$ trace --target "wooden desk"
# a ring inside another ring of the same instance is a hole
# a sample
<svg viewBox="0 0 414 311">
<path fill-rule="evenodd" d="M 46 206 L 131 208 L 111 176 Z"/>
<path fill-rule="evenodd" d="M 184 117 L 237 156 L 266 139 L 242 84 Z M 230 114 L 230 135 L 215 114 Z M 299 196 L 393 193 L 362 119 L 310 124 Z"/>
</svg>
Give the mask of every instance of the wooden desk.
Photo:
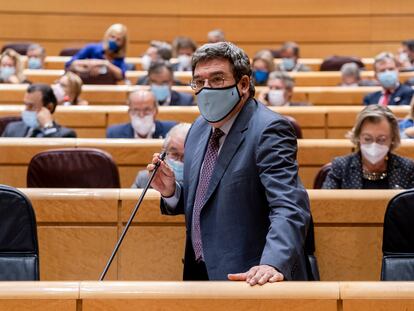
<svg viewBox="0 0 414 311">
<path fill-rule="evenodd" d="M 297 72 L 287 73 L 294 78 L 296 87 L 303 86 L 338 86 L 341 82 L 341 72 L 337 71 L 324 72 L 314 71 L 309 72 Z M 54 83 L 60 76 L 64 74 L 64 69 L 53 69 L 35 70 L 25 69 L 24 74 L 28 80 L 34 83 L 43 83 L 50 84 Z M 135 85 L 140 78 L 147 76 L 147 71 L 126 71 L 126 79 L 129 80 L 132 85 Z M 185 85 L 189 85 L 192 77 L 192 72 L 175 72 L 173 77 Z M 409 79 L 414 77 L 414 72 L 402 72 L 400 75 L 400 81 L 404 82 Z M 363 79 L 374 80 L 374 71 L 364 71 L 360 73 Z"/>
<path fill-rule="evenodd" d="M 362 106 L 363 98 L 366 94 L 380 90 L 380 87 L 296 87 L 292 102 L 309 102 L 316 106 L 321 105 L 325 106 L 330 105 L 355 105 Z M 85 85 L 82 89 L 82 97 L 88 101 L 90 105 L 125 105 L 128 92 L 140 88 L 147 89 L 148 86 L 109 85 Z M 8 84 L 0 84 L 0 104 L 22 104 L 24 94 L 28 86 L 24 84 L 13 85 Z M 194 91 L 188 86 L 173 86 L 173 90 L 194 95 Z M 265 89 L 264 87 L 256 87 L 256 96 Z"/>
<path fill-rule="evenodd" d="M 46 69 L 64 69 L 65 63 L 71 59 L 71 57 L 57 56 L 47 56 L 45 60 L 45 65 Z M 323 61 L 323 58 L 300 58 L 299 62 L 306 65 L 311 68 L 312 71 L 319 71 L 321 65 Z M 141 57 L 126 57 L 125 60 L 126 63 L 134 64 L 137 70 L 142 70 L 141 61 Z M 366 70 L 372 70 L 372 67 L 374 60 L 373 58 L 363 58 L 361 59 L 365 66 Z M 274 64 L 280 64 L 282 60 L 280 59 L 274 59 Z M 22 56 L 23 63 L 26 63 L 28 57 Z M 173 64 L 178 61 L 174 58 L 170 60 Z"/>
<path fill-rule="evenodd" d="M 140 189 L 32 189 L 22 188 L 31 200 L 37 217 L 40 254 L 40 271 L 42 280 L 97 280 L 140 193 Z M 322 280 L 330 281 L 345 280 L 379 280 L 382 254 L 381 250 L 383 218 L 388 201 L 400 190 L 308 190 L 315 227 L 316 251 Z M 158 192 L 150 189 L 107 276 L 107 280 L 180 280 L 182 276 L 182 258 L 184 253 L 185 229 L 183 216 L 165 216 L 160 214 L 159 205 L 160 197 Z"/>
<path fill-rule="evenodd" d="M 17 187 L 26 187 L 26 181 L 27 167 L 31 158 L 38 152 L 50 149 L 83 147 L 98 148 L 109 152 L 117 163 L 120 174 L 121 182 L 121 187 L 130 187 L 138 171 L 144 169 L 154 153 L 162 149 L 162 140 L 155 139 L 151 140 L 111 139 L 38 138 L 0 138 L 0 183 L 8 184 Z M 332 161 L 334 157 L 345 155 L 353 151 L 353 145 L 346 139 L 304 139 L 298 141 L 298 152 L 299 174 L 306 188 L 312 188 L 314 178 L 322 165 Z M 401 155 L 414 158 L 414 141 L 404 140 L 401 147 L 400 146 L 396 152 Z"/>
<path fill-rule="evenodd" d="M 344 138 L 346 133 L 351 129 L 355 122 L 356 116 L 363 108 L 363 106 L 312 106 L 308 107 L 298 106 L 292 106 L 290 107 L 268 107 L 271 109 L 283 115 L 287 115 L 296 119 L 302 130 L 303 137 L 306 139 L 312 138 L 317 139 L 325 138 L 340 139 Z M 130 121 L 127 111 L 128 107 L 124 105 L 111 106 L 107 105 L 90 105 L 88 106 L 58 106 L 54 115 L 57 122 L 64 126 L 72 128 L 76 131 L 79 138 L 105 138 L 106 128 L 111 125 Z M 192 123 L 199 115 L 199 109 L 195 106 L 178 107 L 160 106 L 158 112 L 157 119 Z M 0 117 L 7 116 L 20 116 L 21 112 L 25 107 L 22 105 L 0 105 Z M 392 110 L 398 118 L 403 118 L 408 115 L 410 106 L 390 106 Z"/>
</svg>

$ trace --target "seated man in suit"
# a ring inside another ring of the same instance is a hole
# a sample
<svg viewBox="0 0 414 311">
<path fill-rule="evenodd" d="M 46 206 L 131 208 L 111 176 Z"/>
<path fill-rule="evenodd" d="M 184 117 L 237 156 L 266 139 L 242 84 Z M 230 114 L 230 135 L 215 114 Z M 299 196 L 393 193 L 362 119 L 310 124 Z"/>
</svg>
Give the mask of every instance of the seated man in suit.
<svg viewBox="0 0 414 311">
<path fill-rule="evenodd" d="M 281 64 L 277 65 L 275 69 L 277 71 L 300 72 L 306 71 L 310 71 L 310 68 L 303 64 L 299 62 L 300 53 L 300 49 L 298 44 L 294 42 L 285 42 L 282 46 L 280 51 L 280 55 L 282 59 Z"/>
<path fill-rule="evenodd" d="M 365 105 L 378 104 L 385 106 L 390 105 L 409 105 L 411 101 L 414 91 L 410 86 L 404 85 L 399 83 L 399 77 L 396 59 L 392 53 L 385 52 L 379 54 L 374 61 L 375 78 L 376 78 L 383 88 L 383 90 L 372 93 L 365 96 L 363 101 Z"/>
<path fill-rule="evenodd" d="M 183 181 L 184 153 L 184 143 L 188 132 L 191 126 L 191 123 L 179 123 L 172 128 L 168 133 L 164 141 L 163 146 L 163 150 L 167 153 L 166 160 L 168 164 L 173 170 L 177 181 Z M 144 188 L 146 185 L 150 176 L 148 170 L 142 170 L 138 172 L 138 173 L 134 182 L 130 188 Z"/>
<path fill-rule="evenodd" d="M 76 133 L 72 130 L 61 126 L 53 121 L 53 115 L 57 104 L 57 100 L 51 87 L 45 84 L 31 84 L 28 88 L 24 96 L 25 109 L 22 113 L 22 121 L 18 121 L 9 123 L 2 134 L 3 137 L 76 137 Z"/>
<path fill-rule="evenodd" d="M 158 110 L 157 102 L 153 93 L 147 90 L 136 90 L 138 91 L 131 92 L 128 97 L 127 103 L 129 107 L 128 113 L 131 121 L 130 122 L 111 126 L 107 129 L 106 138 L 164 138 L 168 132 L 176 123 L 171 121 L 160 121 L 156 120 L 156 117 Z"/>
<path fill-rule="evenodd" d="M 186 106 L 193 105 L 193 96 L 190 94 L 183 93 L 172 90 L 172 85 L 176 83 L 174 83 L 174 77 L 172 67 L 170 63 L 162 61 L 158 61 L 151 64 L 148 73 L 148 83 L 151 87 L 151 89 L 155 96 L 159 105 L 166 106 Z"/>
</svg>

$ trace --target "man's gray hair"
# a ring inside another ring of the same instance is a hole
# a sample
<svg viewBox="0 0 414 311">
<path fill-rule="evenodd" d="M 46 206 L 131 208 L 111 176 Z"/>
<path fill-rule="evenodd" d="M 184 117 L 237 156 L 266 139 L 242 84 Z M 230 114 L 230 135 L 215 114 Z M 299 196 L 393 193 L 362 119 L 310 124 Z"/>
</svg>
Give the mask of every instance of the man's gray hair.
<svg viewBox="0 0 414 311">
<path fill-rule="evenodd" d="M 224 32 L 220 29 L 216 29 L 209 31 L 207 37 L 214 37 L 218 39 L 220 41 L 218 42 L 225 41 L 225 36 Z"/>
<path fill-rule="evenodd" d="M 279 71 L 274 71 L 269 74 L 268 82 L 272 80 L 281 80 L 285 86 L 286 89 L 289 90 L 293 90 L 295 83 L 294 79 L 285 72 Z"/>
<path fill-rule="evenodd" d="M 150 46 L 155 47 L 157 50 L 157 54 L 160 55 L 158 56 L 164 60 L 170 60 L 172 56 L 172 47 L 169 43 L 162 41 L 153 40 L 150 42 Z"/>
<path fill-rule="evenodd" d="M 349 62 L 351 63 L 346 63 L 342 65 L 341 70 L 341 74 L 344 76 L 351 76 L 356 77 L 359 81 L 360 77 L 360 70 L 359 66 L 355 63 L 353 62 Z"/>
<path fill-rule="evenodd" d="M 191 125 L 190 123 L 179 123 L 171 128 L 170 130 L 167 134 L 163 143 L 163 149 L 166 150 L 167 150 L 168 147 L 172 137 L 175 136 L 180 136 L 185 140 L 186 137 Z"/>
<path fill-rule="evenodd" d="M 199 62 L 203 62 L 208 61 L 215 59 L 224 59 L 229 61 L 233 75 L 237 83 L 245 75 L 250 78 L 250 84 L 249 89 L 250 97 L 254 97 L 255 93 L 255 88 L 251 77 L 252 71 L 249 58 L 245 52 L 240 48 L 234 44 L 230 42 L 219 42 L 215 43 L 209 43 L 205 44 L 196 50 L 192 58 L 192 70 L 193 76 L 196 67 Z"/>
<path fill-rule="evenodd" d="M 373 66 L 375 71 L 377 70 L 377 64 L 383 62 L 387 60 L 391 60 L 395 63 L 393 64 L 397 64 L 397 61 L 393 53 L 389 52 L 382 52 L 375 57 Z"/>
</svg>

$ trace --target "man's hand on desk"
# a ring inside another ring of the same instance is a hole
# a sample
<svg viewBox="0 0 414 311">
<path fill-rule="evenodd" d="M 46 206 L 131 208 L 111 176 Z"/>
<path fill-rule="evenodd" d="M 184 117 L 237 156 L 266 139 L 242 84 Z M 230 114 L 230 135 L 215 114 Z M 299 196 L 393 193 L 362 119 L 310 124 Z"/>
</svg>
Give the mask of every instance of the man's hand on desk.
<svg viewBox="0 0 414 311">
<path fill-rule="evenodd" d="M 261 265 L 253 267 L 248 271 L 244 273 L 230 274 L 228 275 L 228 279 L 232 281 L 245 281 L 252 286 L 257 284 L 262 285 L 268 282 L 271 283 L 285 280 L 284 279 L 284 276 L 273 267 L 268 265 Z"/>
</svg>

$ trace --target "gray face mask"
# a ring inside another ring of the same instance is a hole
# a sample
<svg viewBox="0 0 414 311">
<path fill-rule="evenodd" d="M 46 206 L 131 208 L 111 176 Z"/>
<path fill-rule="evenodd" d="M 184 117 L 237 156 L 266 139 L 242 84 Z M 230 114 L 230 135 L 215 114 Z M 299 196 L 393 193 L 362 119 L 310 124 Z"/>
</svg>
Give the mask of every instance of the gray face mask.
<svg viewBox="0 0 414 311">
<path fill-rule="evenodd" d="M 198 106 L 201 114 L 207 121 L 211 123 L 215 123 L 220 121 L 227 117 L 234 109 L 240 101 L 241 97 L 237 88 L 237 84 L 228 87 L 222 88 L 202 88 L 197 94 L 196 92 Z"/>
</svg>

